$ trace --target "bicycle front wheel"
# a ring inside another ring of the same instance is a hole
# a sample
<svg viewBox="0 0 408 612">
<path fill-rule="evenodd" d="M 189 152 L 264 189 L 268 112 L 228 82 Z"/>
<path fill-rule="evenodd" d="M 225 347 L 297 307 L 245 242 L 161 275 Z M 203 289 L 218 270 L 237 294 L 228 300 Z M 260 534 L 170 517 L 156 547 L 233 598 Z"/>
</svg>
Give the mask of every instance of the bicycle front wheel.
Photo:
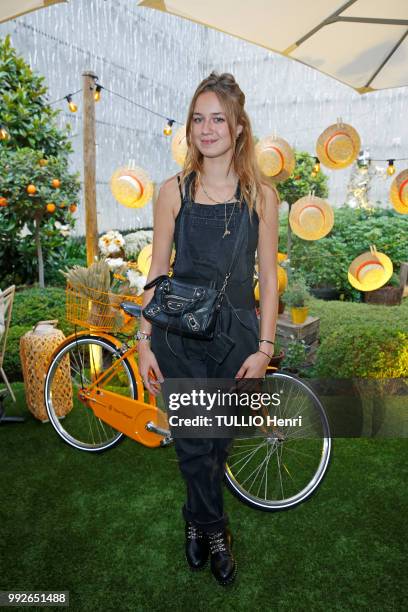
<svg viewBox="0 0 408 612">
<path fill-rule="evenodd" d="M 104 338 L 93 336 L 80 336 L 73 339 L 62 347 L 53 358 L 46 376 L 44 393 L 47 412 L 51 423 L 64 442 L 77 449 L 90 452 L 100 452 L 110 449 L 120 442 L 124 435 L 97 417 L 92 410 L 79 399 L 80 391 L 90 385 L 93 378 L 112 366 L 120 357 L 116 346 Z M 137 399 L 137 389 L 133 371 L 128 361 L 125 359 L 118 364 L 112 375 L 108 375 L 106 383 L 102 382 L 103 388 L 133 399 Z M 62 418 L 58 416 L 62 384 L 65 399 L 71 406 L 69 412 Z"/>
<path fill-rule="evenodd" d="M 304 381 L 283 372 L 275 372 L 266 376 L 268 394 L 279 393 L 280 401 L 279 406 L 269 406 L 267 411 L 271 417 L 275 416 L 279 419 L 302 417 L 302 426 L 285 426 L 271 427 L 264 436 L 241 439 L 235 439 L 226 465 L 225 478 L 227 486 L 240 500 L 254 508 L 267 511 L 276 511 L 292 508 L 308 499 L 321 483 L 328 468 L 331 450 L 331 441 L 328 420 L 321 402 L 313 391 Z"/>
</svg>

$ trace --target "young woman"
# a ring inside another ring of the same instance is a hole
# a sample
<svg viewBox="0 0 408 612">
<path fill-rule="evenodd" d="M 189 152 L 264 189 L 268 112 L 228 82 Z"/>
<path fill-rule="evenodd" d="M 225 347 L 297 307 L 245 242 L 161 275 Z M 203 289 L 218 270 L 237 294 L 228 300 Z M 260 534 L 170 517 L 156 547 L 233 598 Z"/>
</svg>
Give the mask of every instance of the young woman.
<svg viewBox="0 0 408 612">
<path fill-rule="evenodd" d="M 164 378 L 263 378 L 274 348 L 278 302 L 277 284 L 278 193 L 261 175 L 256 163 L 253 138 L 249 117 L 244 109 L 245 97 L 232 75 L 212 72 L 197 88 L 190 104 L 186 125 L 188 150 L 183 171 L 167 180 L 161 187 L 154 211 L 154 232 L 152 262 L 147 282 L 168 272 L 173 241 L 176 247 L 176 258 L 173 271 L 174 277 L 204 285 L 215 281 L 219 289 L 230 264 L 243 207 L 247 207 L 249 213 L 244 229 L 244 239 L 229 280 L 214 340 L 196 340 L 165 332 L 142 317 L 139 336 L 139 367 L 146 388 L 156 396 Z M 182 509 L 185 525 L 187 561 L 191 569 L 202 569 L 210 554 L 212 574 L 223 585 L 233 582 L 236 574 L 236 563 L 231 551 L 232 537 L 223 508 L 223 475 L 232 439 L 174 439 L 181 473 L 187 484 L 187 499 Z M 253 284 L 255 251 L 258 255 L 261 321 L 256 318 Z M 226 334 L 232 342 L 227 347 L 219 341 L 218 332 Z M 143 307 L 148 304 L 154 292 L 152 288 L 144 292 Z"/>
</svg>

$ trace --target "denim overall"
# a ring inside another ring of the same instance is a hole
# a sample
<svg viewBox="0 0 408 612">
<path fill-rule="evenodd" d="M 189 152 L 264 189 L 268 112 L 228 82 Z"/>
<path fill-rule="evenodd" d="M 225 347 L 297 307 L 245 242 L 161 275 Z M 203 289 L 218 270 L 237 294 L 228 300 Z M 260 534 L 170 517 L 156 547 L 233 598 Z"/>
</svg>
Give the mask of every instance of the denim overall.
<svg viewBox="0 0 408 612">
<path fill-rule="evenodd" d="M 246 224 L 242 243 L 227 286 L 226 295 L 217 322 L 215 337 L 221 330 L 236 342 L 223 361 L 213 359 L 207 352 L 214 340 L 196 340 L 169 333 L 153 324 L 152 330 L 151 347 L 155 355 L 164 378 L 234 378 L 246 358 L 258 350 L 259 326 L 255 310 L 253 283 L 255 252 L 257 247 L 259 219 L 255 210 Z M 230 265 L 239 221 L 242 213 L 238 202 L 240 194 L 239 184 L 235 196 L 237 202 L 235 208 L 233 202 L 226 205 L 229 234 L 223 238 L 225 227 L 225 204 L 208 205 L 192 202 L 189 197 L 191 183 L 195 175 L 193 171 L 186 179 L 184 196 L 181 191 L 182 204 L 175 222 L 174 238 L 176 249 L 176 258 L 173 271 L 175 277 L 205 285 L 214 281 L 219 290 Z M 178 457 L 179 467 L 187 486 L 187 500 L 182 509 L 183 518 L 207 532 L 219 530 L 229 522 L 223 510 L 223 491 L 222 486 L 226 460 L 233 440 L 229 438 L 217 438 L 185 439 L 175 438 L 175 449 Z"/>
</svg>

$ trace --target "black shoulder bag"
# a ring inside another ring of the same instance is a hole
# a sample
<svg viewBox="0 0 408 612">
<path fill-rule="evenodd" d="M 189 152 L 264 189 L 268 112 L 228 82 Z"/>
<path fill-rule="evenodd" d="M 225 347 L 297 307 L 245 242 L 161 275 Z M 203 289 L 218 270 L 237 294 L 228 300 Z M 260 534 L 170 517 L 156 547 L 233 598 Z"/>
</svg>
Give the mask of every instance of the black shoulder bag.
<svg viewBox="0 0 408 612">
<path fill-rule="evenodd" d="M 153 324 L 179 335 L 192 338 L 209 340 L 213 339 L 216 322 L 225 294 L 228 281 L 236 261 L 248 214 L 247 207 L 244 203 L 242 207 L 240 223 L 236 238 L 230 266 L 225 276 L 221 289 L 189 283 L 167 275 L 161 275 L 143 286 L 145 290 L 155 286 L 155 291 L 152 299 L 142 311 L 143 316 Z"/>
</svg>

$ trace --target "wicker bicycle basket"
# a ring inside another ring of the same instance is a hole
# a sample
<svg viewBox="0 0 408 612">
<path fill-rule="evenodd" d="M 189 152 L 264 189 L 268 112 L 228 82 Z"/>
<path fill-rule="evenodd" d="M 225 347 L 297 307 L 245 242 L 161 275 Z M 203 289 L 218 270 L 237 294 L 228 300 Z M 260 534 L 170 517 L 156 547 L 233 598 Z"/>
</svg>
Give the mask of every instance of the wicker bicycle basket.
<svg viewBox="0 0 408 612">
<path fill-rule="evenodd" d="M 99 331 L 121 331 L 126 333 L 133 326 L 134 318 L 126 314 L 120 306 L 121 302 L 130 301 L 140 305 L 142 304 L 142 296 L 128 295 L 103 291 L 79 285 L 79 284 L 72 285 L 68 283 L 66 289 L 66 316 L 67 320 L 77 325 Z"/>
</svg>

